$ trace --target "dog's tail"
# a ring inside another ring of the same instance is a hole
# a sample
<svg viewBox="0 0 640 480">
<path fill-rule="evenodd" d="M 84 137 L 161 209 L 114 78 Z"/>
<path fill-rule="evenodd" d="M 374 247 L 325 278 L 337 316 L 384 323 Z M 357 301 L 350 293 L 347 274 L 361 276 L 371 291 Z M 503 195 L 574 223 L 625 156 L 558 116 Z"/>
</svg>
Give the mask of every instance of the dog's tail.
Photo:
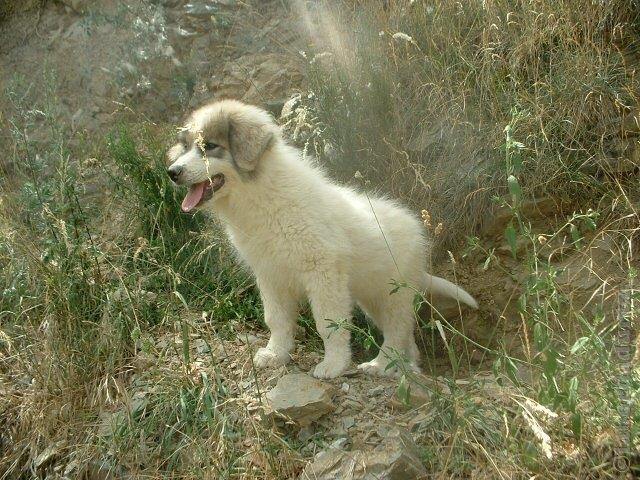
<svg viewBox="0 0 640 480">
<path fill-rule="evenodd" d="M 426 290 L 438 295 L 450 297 L 458 301 L 466 304 L 474 309 L 478 309 L 478 303 L 473 297 L 462 288 L 443 278 L 426 273 Z"/>
</svg>

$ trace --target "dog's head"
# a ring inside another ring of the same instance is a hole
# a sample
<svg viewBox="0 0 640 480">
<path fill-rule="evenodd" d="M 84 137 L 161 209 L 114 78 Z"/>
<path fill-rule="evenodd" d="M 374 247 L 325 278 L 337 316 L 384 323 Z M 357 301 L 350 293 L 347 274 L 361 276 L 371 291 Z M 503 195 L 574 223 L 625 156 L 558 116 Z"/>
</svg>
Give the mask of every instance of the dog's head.
<svg viewBox="0 0 640 480">
<path fill-rule="evenodd" d="M 279 131 L 271 116 L 264 110 L 232 100 L 223 100 L 198 109 L 189 118 L 185 127 L 180 130 L 179 143 L 173 146 L 168 153 L 170 165 L 167 172 L 175 184 L 188 186 L 189 190 L 182 203 L 182 210 L 186 212 L 209 201 L 224 197 L 235 183 L 245 181 L 255 175 L 261 159 L 279 138 Z"/>
</svg>

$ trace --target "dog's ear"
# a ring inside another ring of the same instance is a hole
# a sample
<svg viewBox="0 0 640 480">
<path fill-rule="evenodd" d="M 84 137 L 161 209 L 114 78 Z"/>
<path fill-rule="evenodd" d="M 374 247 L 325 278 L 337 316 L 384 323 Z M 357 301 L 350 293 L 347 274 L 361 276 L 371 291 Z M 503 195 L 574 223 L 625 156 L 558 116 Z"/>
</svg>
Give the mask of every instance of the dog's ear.
<svg viewBox="0 0 640 480">
<path fill-rule="evenodd" d="M 251 171 L 255 169 L 260 158 L 271 145 L 274 140 L 276 127 L 273 123 L 262 118 L 250 118 L 244 115 L 234 115 L 229 118 L 228 132 L 229 148 L 232 156 L 238 167 L 244 170 Z"/>
</svg>

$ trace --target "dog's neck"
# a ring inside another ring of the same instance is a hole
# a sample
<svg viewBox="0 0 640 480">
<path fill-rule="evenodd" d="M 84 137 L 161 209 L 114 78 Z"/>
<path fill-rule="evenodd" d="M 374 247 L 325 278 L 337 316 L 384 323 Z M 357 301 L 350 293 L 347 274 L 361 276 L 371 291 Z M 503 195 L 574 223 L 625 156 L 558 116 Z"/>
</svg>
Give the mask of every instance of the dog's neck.
<svg viewBox="0 0 640 480">
<path fill-rule="evenodd" d="M 299 152 L 286 144 L 278 142 L 263 155 L 259 169 L 253 177 L 235 183 L 225 197 L 216 202 L 213 210 L 221 219 L 225 223 L 233 229 L 245 230 L 259 222 L 261 217 L 268 222 L 267 216 L 280 209 L 289 206 L 296 196 L 295 191 L 301 187 L 295 183 L 295 179 L 300 177 L 297 173 L 302 170 L 312 168 L 299 157 Z"/>
</svg>

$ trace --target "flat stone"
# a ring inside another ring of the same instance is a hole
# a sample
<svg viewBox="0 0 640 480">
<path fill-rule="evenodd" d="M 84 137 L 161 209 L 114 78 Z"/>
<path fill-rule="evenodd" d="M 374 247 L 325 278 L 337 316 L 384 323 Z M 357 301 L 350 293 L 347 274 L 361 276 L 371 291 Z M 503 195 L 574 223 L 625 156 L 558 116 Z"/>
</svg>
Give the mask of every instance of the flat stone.
<svg viewBox="0 0 640 480">
<path fill-rule="evenodd" d="M 347 430 L 351 428 L 355 425 L 355 420 L 353 416 L 346 416 L 341 419 L 341 421 L 342 425 L 345 430 Z"/>
<path fill-rule="evenodd" d="M 403 480 L 414 480 L 426 478 L 427 473 L 426 469 L 419 459 L 419 451 L 408 432 L 398 428 L 392 428 L 379 446 L 372 450 L 344 451 L 340 448 L 329 448 L 318 453 L 312 462 L 307 465 L 298 479 L 302 480 Z"/>
<path fill-rule="evenodd" d="M 388 434 L 380 445 L 374 449 L 373 455 L 367 455 L 368 471 L 368 476 L 364 477 L 368 480 L 374 478 L 394 480 L 408 480 L 425 478 L 427 474 L 425 466 L 421 463 L 420 458 L 419 449 L 407 431 L 399 428 L 394 428 Z"/>
<path fill-rule="evenodd" d="M 334 410 L 336 405 L 332 402 L 333 386 L 302 373 L 284 375 L 279 379 L 275 387 L 265 395 L 273 411 L 294 421 L 302 426 L 308 425 L 322 416 Z"/>
</svg>

